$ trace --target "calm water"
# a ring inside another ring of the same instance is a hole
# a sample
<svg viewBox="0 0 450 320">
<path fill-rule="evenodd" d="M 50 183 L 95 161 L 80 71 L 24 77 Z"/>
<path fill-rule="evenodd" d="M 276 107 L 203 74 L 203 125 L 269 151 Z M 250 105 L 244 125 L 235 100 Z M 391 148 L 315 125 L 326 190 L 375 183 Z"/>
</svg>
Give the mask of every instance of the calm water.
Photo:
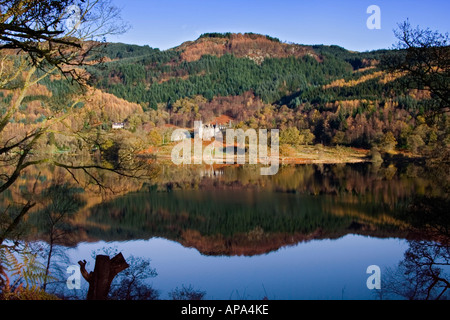
<svg viewBox="0 0 450 320">
<path fill-rule="evenodd" d="M 273 252 L 250 257 L 238 256 L 205 256 L 194 248 L 186 248 L 176 242 L 158 238 L 145 241 L 83 243 L 67 252 L 72 259 L 83 259 L 99 247 L 113 247 L 126 254 L 152 258 L 151 266 L 157 270 L 158 275 L 150 280 L 152 287 L 160 291 L 162 300 L 168 298 L 168 293 L 176 287 L 191 286 L 207 293 L 205 298 L 225 300 L 230 299 L 262 299 L 266 296 L 270 299 L 297 300 L 324 299 L 374 299 L 378 297 L 374 291 L 367 288 L 366 281 L 369 276 L 366 272 L 367 266 L 375 264 L 381 267 L 394 266 L 403 259 L 403 254 L 408 246 L 405 241 L 393 238 L 381 239 L 355 235 L 347 235 L 341 238 L 333 240 L 317 240 L 281 248 Z"/>
<path fill-rule="evenodd" d="M 261 177 L 253 166 L 215 168 L 209 167 L 162 168 L 158 178 L 144 184 L 129 194 L 95 204 L 88 204 L 76 213 L 70 221 L 69 232 L 63 244 L 65 260 L 54 258 L 54 263 L 62 269 L 83 259 L 88 260 L 88 271 L 94 268 L 93 252 L 101 253 L 104 248 L 123 253 L 126 258 L 132 256 L 151 260 L 150 266 L 156 270 L 157 275 L 143 281 L 158 291 L 160 299 L 168 299 L 170 290 L 184 286 L 205 292 L 207 299 L 353 299 L 386 299 L 423 298 L 430 286 L 433 297 L 448 297 L 448 292 L 439 283 L 431 287 L 432 279 L 422 278 L 421 268 L 428 252 L 433 252 L 434 266 L 440 270 L 438 279 L 447 279 L 449 258 L 448 235 L 442 230 L 448 230 L 447 193 L 448 178 L 440 169 L 430 170 L 418 165 L 307 165 L 282 167 L 276 176 Z M 366 284 L 369 275 L 366 271 L 369 265 L 378 265 L 381 270 L 382 290 L 369 290 Z M 35 218 L 35 237 L 45 240 L 45 229 L 39 219 Z M 423 289 L 412 293 L 411 288 L 420 279 Z M 83 299 L 86 286 L 76 294 Z M 416 257 L 420 263 L 414 263 L 410 257 Z M 435 215 L 424 214 L 430 209 Z"/>
</svg>

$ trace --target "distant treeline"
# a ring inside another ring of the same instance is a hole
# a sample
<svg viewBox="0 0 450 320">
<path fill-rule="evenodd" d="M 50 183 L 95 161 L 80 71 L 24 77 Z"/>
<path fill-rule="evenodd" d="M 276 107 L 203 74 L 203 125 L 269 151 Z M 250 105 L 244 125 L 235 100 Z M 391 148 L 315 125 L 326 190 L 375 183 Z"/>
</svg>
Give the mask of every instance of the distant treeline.
<svg viewBox="0 0 450 320">
<path fill-rule="evenodd" d="M 214 32 L 212 33 L 205 33 L 200 35 L 199 39 L 206 38 L 225 38 L 229 39 L 234 34 L 230 32 L 222 33 Z M 269 40 L 280 43 L 281 42 L 279 38 L 268 36 L 270 35 L 265 35 L 265 37 Z M 243 35 L 250 36 L 259 36 L 261 35 L 249 32 L 247 33 L 246 33 Z"/>
</svg>

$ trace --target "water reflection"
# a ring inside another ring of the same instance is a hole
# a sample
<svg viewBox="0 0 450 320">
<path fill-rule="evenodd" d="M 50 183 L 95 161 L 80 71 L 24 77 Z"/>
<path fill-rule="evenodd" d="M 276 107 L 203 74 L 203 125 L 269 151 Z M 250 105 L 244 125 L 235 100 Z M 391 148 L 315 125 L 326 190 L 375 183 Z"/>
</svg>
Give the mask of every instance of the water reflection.
<svg viewBox="0 0 450 320">
<path fill-rule="evenodd" d="M 374 262 L 388 268 L 383 271 L 382 289 L 375 298 L 390 299 L 448 299 L 449 229 L 448 176 L 443 168 L 432 168 L 407 164 L 359 164 L 355 165 L 315 165 L 283 166 L 276 176 L 260 176 L 258 168 L 251 166 L 161 168 L 157 179 L 126 184 L 131 193 L 104 198 L 63 183 L 58 186 L 48 185 L 41 193 L 42 203 L 27 220 L 28 233 L 21 233 L 23 240 L 39 240 L 47 245 L 47 266 L 57 264 L 54 255 L 58 246 L 67 252 L 67 248 L 90 243 L 97 246 L 102 241 L 124 244 L 130 241 L 144 243 L 145 247 L 137 267 L 124 271 L 111 291 L 111 299 L 161 299 L 157 286 L 149 286 L 140 276 L 159 272 L 154 281 L 163 279 L 165 288 L 172 288 L 173 298 L 204 296 L 203 290 L 189 292 L 190 284 L 206 288 L 208 270 L 217 277 L 229 272 L 226 282 L 216 282 L 215 287 L 206 289 L 209 298 L 335 299 L 340 298 L 373 298 L 365 286 L 365 268 Z M 182 259 L 157 266 L 164 244 L 160 243 L 150 251 L 148 239 L 164 239 L 182 245 L 168 254 Z M 238 284 L 246 278 L 260 283 L 250 285 L 261 290 L 251 294 Z M 384 241 L 378 256 L 369 247 L 378 241 Z M 185 282 L 171 282 L 164 273 L 184 277 Z M 383 258 L 389 245 L 398 252 L 387 260 Z M 151 269 L 145 262 L 147 258 L 154 262 Z M 175 269 L 183 264 L 184 270 Z M 400 244 L 392 239 L 402 239 Z M 225 271 L 223 265 L 231 266 Z M 164 297 L 171 298 L 166 292 Z"/>
<path fill-rule="evenodd" d="M 171 299 L 170 293 L 176 288 L 191 287 L 197 291 L 206 292 L 205 298 L 224 300 L 231 299 L 244 300 L 248 299 L 257 300 L 267 298 L 271 300 L 278 299 L 296 300 L 323 299 L 378 299 L 366 286 L 367 275 L 366 270 L 369 265 L 376 264 L 381 267 L 395 265 L 401 260 L 403 253 L 407 248 L 407 242 L 397 239 L 380 239 L 354 235 L 349 235 L 333 240 L 314 240 L 283 248 L 271 253 L 249 257 L 243 256 L 205 256 L 194 248 L 186 248 L 176 242 L 160 238 L 123 242 L 115 242 L 83 243 L 67 252 L 76 260 L 83 257 L 94 248 L 109 245 L 116 245 L 124 254 L 151 258 L 151 266 L 159 274 L 146 283 L 159 292 L 159 299 Z"/>
<path fill-rule="evenodd" d="M 224 167 L 222 175 L 211 178 L 195 175 L 195 170 L 177 178 L 163 176 L 158 183 L 145 185 L 141 190 L 90 208 L 79 221 L 91 238 L 98 240 L 119 241 L 159 237 L 176 241 L 187 247 L 193 247 L 207 255 L 256 255 L 270 252 L 285 246 L 315 239 L 338 238 L 350 233 L 379 237 L 394 237 L 413 239 L 424 236 L 412 231 L 411 224 L 403 213 L 415 197 L 425 194 L 433 194 L 438 198 L 445 195 L 442 185 L 437 187 L 434 181 L 416 167 L 395 167 L 391 165 L 375 168 L 370 165 L 358 165 L 350 166 L 313 165 L 309 166 L 288 166 L 281 168 L 278 175 L 271 177 L 260 177 L 256 167 Z"/>
<path fill-rule="evenodd" d="M 417 197 L 411 203 L 402 213 L 404 219 L 410 222 L 411 230 L 422 235 L 427 240 L 408 240 L 409 247 L 404 254 L 404 258 L 396 268 L 387 268 L 384 287 L 380 294 L 386 298 L 402 298 L 412 300 L 437 300 L 450 298 L 450 229 L 449 198 Z"/>
<path fill-rule="evenodd" d="M 404 259 L 400 262 L 396 268 L 387 268 L 385 273 L 383 290 L 379 294 L 381 298 L 388 299 L 427 300 L 438 300 L 443 299 L 448 300 L 450 297 L 450 277 L 449 273 L 450 269 L 450 249 L 448 244 L 444 244 L 426 241 L 409 241 L 409 248 L 404 254 Z"/>
</svg>

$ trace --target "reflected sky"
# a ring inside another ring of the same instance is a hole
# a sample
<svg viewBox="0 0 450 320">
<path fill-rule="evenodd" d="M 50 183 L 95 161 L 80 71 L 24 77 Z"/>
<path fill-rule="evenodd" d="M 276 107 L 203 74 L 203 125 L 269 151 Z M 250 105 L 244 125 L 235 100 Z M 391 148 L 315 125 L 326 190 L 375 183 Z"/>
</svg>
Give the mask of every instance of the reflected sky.
<svg viewBox="0 0 450 320">
<path fill-rule="evenodd" d="M 236 300 L 269 298 L 275 300 L 284 300 L 375 299 L 374 291 L 367 288 L 366 281 L 369 276 L 365 271 L 369 265 L 378 265 L 381 269 L 397 265 L 408 246 L 407 241 L 394 238 L 382 239 L 351 234 L 335 240 L 316 240 L 282 248 L 274 252 L 253 257 L 237 256 L 203 256 L 196 249 L 184 247 L 178 243 L 160 238 L 155 238 L 145 241 L 81 243 L 74 249 L 69 249 L 67 253 L 73 262 L 83 259 L 89 260 L 88 271 L 93 269 L 92 251 L 102 247 L 115 247 L 127 257 L 131 255 L 152 259 L 151 266 L 158 272 L 158 276 L 149 280 L 153 288 L 159 290 L 161 299 L 168 299 L 168 292 L 178 287 L 191 285 L 195 289 L 206 291 L 206 299 L 219 300 L 236 299 Z"/>
</svg>

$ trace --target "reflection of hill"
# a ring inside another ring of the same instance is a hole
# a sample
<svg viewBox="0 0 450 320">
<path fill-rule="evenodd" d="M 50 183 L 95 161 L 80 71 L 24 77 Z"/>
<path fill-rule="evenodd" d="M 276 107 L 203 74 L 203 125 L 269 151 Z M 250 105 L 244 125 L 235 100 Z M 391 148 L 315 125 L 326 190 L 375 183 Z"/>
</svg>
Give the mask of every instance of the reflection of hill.
<svg viewBox="0 0 450 320">
<path fill-rule="evenodd" d="M 69 190 L 76 192 L 80 200 L 78 204 L 82 208 L 70 217 L 70 230 L 73 231 L 73 225 L 84 224 L 85 219 L 84 212 L 108 200 L 142 188 L 142 181 L 107 172 L 99 172 L 105 189 L 99 188 L 85 173 L 76 170 L 70 173 L 66 170 L 55 166 L 44 165 L 40 166 L 29 166 L 11 187 L 0 195 L 0 233 L 6 230 L 25 205 L 28 199 L 37 204 L 21 220 L 12 231 L 11 237 L 48 239 L 49 218 L 44 214 L 44 218 L 38 214 L 51 203 L 53 207 L 52 213 L 60 214 L 59 210 L 68 205 L 63 203 L 70 195 L 66 195 L 65 199 L 56 199 L 52 194 L 51 190 L 56 186 L 64 186 Z M 88 241 L 92 239 L 81 229 L 74 233 L 67 233 L 64 244 L 70 245 L 83 241 Z"/>
<path fill-rule="evenodd" d="M 345 202 L 345 197 L 337 200 L 335 196 L 327 195 L 313 196 L 288 193 L 273 193 L 242 190 L 223 190 L 219 192 L 200 190 L 176 191 L 169 193 L 135 193 L 92 208 L 86 231 L 91 238 L 111 241 L 162 237 L 179 242 L 185 246 L 194 247 L 204 254 L 213 255 L 252 255 L 266 253 L 287 245 L 294 245 L 300 242 L 314 239 L 335 238 L 351 233 L 356 233 L 382 237 L 389 236 L 406 237 L 406 232 L 401 223 L 380 206 L 375 204 Z M 336 214 L 335 208 L 346 205 L 350 214 Z M 349 195 L 347 199 L 352 200 L 353 196 Z"/>
<path fill-rule="evenodd" d="M 220 176 L 206 177 L 193 167 L 165 171 L 169 176 L 163 174 L 151 185 L 147 185 L 141 190 L 105 201 L 88 205 L 71 220 L 70 243 L 85 241 L 121 241 L 161 237 L 178 242 L 187 247 L 194 247 L 202 253 L 209 255 L 253 255 L 266 253 L 287 246 L 314 239 L 334 239 L 350 233 L 379 237 L 391 237 L 410 238 L 409 223 L 399 214 L 415 195 L 427 194 L 431 189 L 436 196 L 446 193 L 438 188 L 435 179 L 430 179 L 417 167 L 374 167 L 370 165 L 337 166 L 283 166 L 277 176 L 263 177 L 258 174 L 258 170 L 252 167 L 224 167 Z"/>
</svg>

